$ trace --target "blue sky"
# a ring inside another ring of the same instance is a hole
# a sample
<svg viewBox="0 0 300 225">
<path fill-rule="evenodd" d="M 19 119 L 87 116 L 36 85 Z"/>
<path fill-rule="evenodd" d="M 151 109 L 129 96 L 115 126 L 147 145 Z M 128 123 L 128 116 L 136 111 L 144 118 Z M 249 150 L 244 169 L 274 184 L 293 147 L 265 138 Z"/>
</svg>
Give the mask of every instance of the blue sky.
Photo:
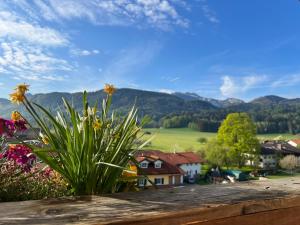
<svg viewBox="0 0 300 225">
<path fill-rule="evenodd" d="M 254 0 L 250 1 L 226 0 L 114 0 L 91 0 L 87 1 L 75 0 L 1 0 L 0 8 L 0 97 L 7 97 L 16 84 L 24 82 L 30 84 L 32 93 L 59 91 L 72 92 L 87 90 L 91 91 L 101 89 L 104 83 L 112 83 L 119 87 L 125 87 L 166 92 L 194 92 L 204 97 L 222 98 L 235 97 L 247 100 L 264 95 L 274 94 L 290 98 L 299 97 L 300 73 L 300 31 L 299 27 L 300 15 L 300 2 L 296 0 Z"/>
</svg>

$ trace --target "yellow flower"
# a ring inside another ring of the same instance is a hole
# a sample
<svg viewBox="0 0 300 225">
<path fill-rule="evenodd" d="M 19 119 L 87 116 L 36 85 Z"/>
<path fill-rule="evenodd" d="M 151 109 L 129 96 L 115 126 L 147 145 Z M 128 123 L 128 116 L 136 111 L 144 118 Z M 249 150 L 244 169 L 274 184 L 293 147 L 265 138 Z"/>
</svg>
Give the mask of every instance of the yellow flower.
<svg viewBox="0 0 300 225">
<path fill-rule="evenodd" d="M 116 91 L 116 87 L 115 89 L 114 85 L 110 84 L 105 84 L 104 88 L 104 92 L 108 94 L 109 95 L 115 94 L 113 93 Z"/>
<path fill-rule="evenodd" d="M 21 114 L 17 111 L 13 111 L 11 115 L 11 119 L 14 121 L 18 121 L 22 118 Z"/>
<path fill-rule="evenodd" d="M 45 145 L 48 145 L 49 144 L 49 140 L 45 135 L 44 137 L 43 135 L 42 140 Z"/>
<path fill-rule="evenodd" d="M 136 166 L 132 166 L 132 164 L 129 168 L 129 170 L 124 170 L 122 174 L 123 177 L 133 177 L 137 176 L 137 170 Z"/>
<path fill-rule="evenodd" d="M 23 102 L 25 98 L 24 93 L 17 92 L 13 92 L 15 93 L 10 94 L 10 99 L 12 103 L 16 103 L 19 104 Z"/>
<path fill-rule="evenodd" d="M 24 95 L 29 89 L 29 85 L 28 85 L 24 83 L 25 84 L 20 84 L 15 88 L 16 92 L 20 93 Z"/>
<path fill-rule="evenodd" d="M 96 120 L 93 124 L 94 131 L 95 130 L 99 130 L 101 127 L 101 121 L 100 120 Z"/>
</svg>

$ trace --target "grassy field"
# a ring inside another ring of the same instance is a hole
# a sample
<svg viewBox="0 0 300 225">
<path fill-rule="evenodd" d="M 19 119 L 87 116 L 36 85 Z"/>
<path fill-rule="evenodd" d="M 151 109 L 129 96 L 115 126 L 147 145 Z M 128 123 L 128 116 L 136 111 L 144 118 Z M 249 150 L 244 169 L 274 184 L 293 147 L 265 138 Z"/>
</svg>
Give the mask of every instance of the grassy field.
<svg viewBox="0 0 300 225">
<path fill-rule="evenodd" d="M 177 129 L 144 129 L 144 132 L 150 132 L 151 134 L 144 135 L 146 139 L 153 137 L 153 139 L 150 146 L 146 147 L 146 149 L 151 149 L 167 151 L 186 151 L 190 150 L 192 151 L 196 151 L 202 148 L 206 144 L 202 144 L 197 140 L 200 138 L 205 138 L 208 140 L 216 136 L 216 133 L 201 132 L 186 128 L 179 128 Z M 258 138 L 262 140 L 270 140 L 279 137 L 283 139 L 290 139 L 294 137 L 293 135 L 285 134 L 268 134 L 266 135 L 258 135 Z"/>
</svg>

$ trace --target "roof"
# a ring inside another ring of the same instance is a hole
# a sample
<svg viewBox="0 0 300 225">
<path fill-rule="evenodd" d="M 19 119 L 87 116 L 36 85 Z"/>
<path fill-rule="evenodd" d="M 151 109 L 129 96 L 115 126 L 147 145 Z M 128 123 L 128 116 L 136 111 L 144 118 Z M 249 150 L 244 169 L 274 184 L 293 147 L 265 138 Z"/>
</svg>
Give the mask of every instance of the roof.
<svg viewBox="0 0 300 225">
<path fill-rule="evenodd" d="M 155 168 L 154 166 L 154 162 L 150 162 L 148 166 L 148 168 L 138 168 L 138 175 L 153 175 L 178 174 L 184 174 L 184 170 L 183 172 L 180 168 L 165 161 L 161 160 L 162 161 L 161 168 Z"/>
<path fill-rule="evenodd" d="M 300 139 L 292 139 L 294 140 L 289 140 L 297 144 L 298 145 L 300 145 Z"/>
<path fill-rule="evenodd" d="M 188 164 L 191 163 L 199 163 L 203 162 L 203 161 L 199 155 L 193 152 L 187 152 L 169 153 L 165 153 L 158 150 L 142 150 L 144 151 L 139 151 L 136 156 L 139 157 L 147 156 L 152 158 L 157 157 L 174 165 Z"/>
<path fill-rule="evenodd" d="M 139 151 L 136 155 L 137 158 L 144 157 L 146 157 L 157 160 L 157 159 L 161 159 L 174 165 L 178 165 L 192 163 L 199 163 L 203 162 L 199 155 L 193 152 L 186 152 L 168 153 L 157 150 L 142 150 L 144 151 Z"/>
<path fill-rule="evenodd" d="M 168 153 L 167 153 L 157 150 L 145 150 L 137 152 L 136 157 L 137 162 L 141 162 L 145 160 L 149 161 L 149 163 L 148 168 L 139 168 L 138 173 L 139 175 L 143 175 L 143 174 L 147 175 L 170 174 L 184 174 L 184 171 L 179 168 L 178 166 L 182 164 L 194 163 L 198 163 L 202 162 L 202 160 L 198 154 L 191 152 Z M 161 168 L 155 168 L 154 166 L 154 162 L 158 160 L 160 160 L 163 162 Z"/>
<path fill-rule="evenodd" d="M 297 148 L 284 141 L 265 141 L 261 146 L 261 155 L 276 154 L 280 153 L 278 154 L 288 155 L 292 154 L 293 155 L 300 156 L 300 149 Z"/>
<path fill-rule="evenodd" d="M 198 163 L 202 162 L 200 156 L 192 152 L 181 152 L 177 153 L 167 153 L 167 156 L 172 163 L 178 165 L 192 163 Z"/>
</svg>

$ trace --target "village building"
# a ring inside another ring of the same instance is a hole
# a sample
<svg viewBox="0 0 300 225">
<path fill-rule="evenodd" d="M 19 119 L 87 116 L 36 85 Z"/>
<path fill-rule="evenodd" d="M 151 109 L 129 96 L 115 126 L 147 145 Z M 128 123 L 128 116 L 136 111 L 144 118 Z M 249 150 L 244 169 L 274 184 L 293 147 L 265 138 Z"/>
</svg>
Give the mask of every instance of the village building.
<svg viewBox="0 0 300 225">
<path fill-rule="evenodd" d="M 295 139 L 288 141 L 288 145 L 289 144 L 293 146 L 296 147 L 300 146 L 300 139 Z"/>
<path fill-rule="evenodd" d="M 190 182 L 194 182 L 196 178 L 201 172 L 201 165 L 202 161 L 200 157 L 196 154 L 192 152 L 166 153 L 156 150 L 146 150 L 137 152 L 136 159 L 139 163 L 138 174 L 140 176 L 147 176 L 144 178 L 139 178 L 138 183 L 139 186 L 145 186 L 160 185 L 169 186 L 180 185 L 184 183 L 184 181 Z"/>
<path fill-rule="evenodd" d="M 300 149 L 290 144 L 290 142 L 282 141 L 265 141 L 265 142 L 261 144 L 261 148 L 260 159 L 259 164 L 260 168 L 267 169 L 276 169 L 281 158 L 288 155 L 293 155 L 297 157 L 300 166 Z"/>
</svg>

